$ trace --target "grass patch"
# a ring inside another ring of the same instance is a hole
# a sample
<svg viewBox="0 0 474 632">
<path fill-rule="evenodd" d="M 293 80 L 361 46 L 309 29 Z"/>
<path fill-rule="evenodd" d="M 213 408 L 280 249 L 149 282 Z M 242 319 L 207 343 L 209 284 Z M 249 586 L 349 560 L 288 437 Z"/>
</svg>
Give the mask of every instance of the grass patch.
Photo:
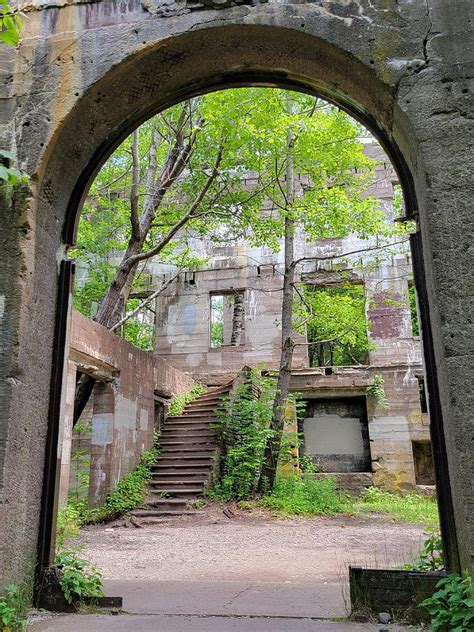
<svg viewBox="0 0 474 632">
<path fill-rule="evenodd" d="M 151 468 L 156 461 L 160 451 L 156 448 L 142 453 L 139 464 L 119 482 L 115 488 L 106 498 L 103 506 L 92 509 L 88 509 L 88 498 L 77 499 L 70 499 L 67 505 L 58 512 L 56 539 L 58 550 L 63 550 L 66 541 L 79 537 L 80 527 L 87 524 L 110 521 L 119 517 L 126 512 L 144 503 L 147 482 L 151 477 Z"/>
<path fill-rule="evenodd" d="M 373 487 L 367 489 L 359 497 L 355 498 L 338 489 L 333 478 L 316 479 L 311 476 L 299 476 L 282 477 L 278 479 L 274 491 L 256 501 L 247 502 L 246 506 L 257 506 L 276 510 L 285 515 L 323 515 L 346 514 L 369 514 L 374 513 L 383 514 L 395 521 L 401 523 L 423 524 L 436 526 L 439 522 L 438 511 L 436 500 L 428 497 L 413 493 L 402 495 L 389 492 Z"/>
<path fill-rule="evenodd" d="M 177 416 L 181 415 L 185 408 L 187 404 L 193 401 L 198 398 L 203 394 L 205 390 L 202 384 L 196 383 L 190 390 L 190 391 L 177 395 L 172 398 L 168 412 L 169 416 Z"/>
<path fill-rule="evenodd" d="M 354 513 L 370 513 L 375 512 L 389 515 L 398 522 L 402 523 L 425 524 L 437 525 L 439 521 L 438 509 L 436 500 L 419 494 L 413 493 L 401 495 L 388 492 L 375 487 L 370 487 L 362 493 L 360 497 L 352 501 L 353 509 Z"/>
<path fill-rule="evenodd" d="M 315 479 L 311 477 L 303 477 L 292 476 L 278 479 L 273 492 L 263 497 L 258 504 L 261 506 L 277 510 L 287 515 L 330 515 L 347 512 L 348 506 L 347 495 L 337 490 L 334 480 L 330 478 L 320 479 Z"/>
</svg>

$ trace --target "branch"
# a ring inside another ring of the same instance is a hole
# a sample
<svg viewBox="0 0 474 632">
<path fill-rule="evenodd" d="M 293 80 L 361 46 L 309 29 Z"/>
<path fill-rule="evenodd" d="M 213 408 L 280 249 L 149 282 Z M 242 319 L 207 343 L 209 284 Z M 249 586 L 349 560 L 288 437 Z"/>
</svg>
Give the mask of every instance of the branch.
<svg viewBox="0 0 474 632">
<path fill-rule="evenodd" d="M 167 235 L 160 240 L 156 246 L 145 252 L 140 253 L 130 257 L 127 260 L 127 265 L 136 263 L 143 260 L 148 259 L 158 254 L 172 239 L 176 234 L 194 215 L 209 189 L 219 172 L 218 167 L 222 159 L 223 153 L 223 148 L 222 145 L 219 149 L 213 169 L 205 184 L 188 211 L 169 231 Z"/>
<path fill-rule="evenodd" d="M 335 255 L 321 256 L 303 257 L 293 261 L 292 266 L 295 267 L 300 263 L 306 261 L 324 261 L 338 259 L 346 257 L 355 254 L 371 251 L 380 250 L 393 247 L 397 245 L 404 244 L 408 243 L 408 239 L 394 242 L 385 245 L 368 247 Z"/>
<path fill-rule="evenodd" d="M 139 311 L 154 299 L 161 293 L 177 278 L 179 273 L 177 274 L 164 283 L 160 287 L 159 289 L 154 292 L 137 306 L 136 308 L 127 314 L 119 321 L 110 328 L 108 329 L 113 332 L 117 330 L 121 326 L 131 318 L 136 315 Z"/>
</svg>

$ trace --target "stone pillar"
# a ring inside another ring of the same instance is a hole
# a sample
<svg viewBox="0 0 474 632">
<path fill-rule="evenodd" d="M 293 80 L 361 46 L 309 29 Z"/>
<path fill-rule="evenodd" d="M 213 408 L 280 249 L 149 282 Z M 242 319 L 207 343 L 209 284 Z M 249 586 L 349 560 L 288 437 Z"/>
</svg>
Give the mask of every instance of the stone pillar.
<svg viewBox="0 0 474 632">
<path fill-rule="evenodd" d="M 114 434 L 116 399 L 112 382 L 95 384 L 93 395 L 94 399 L 93 404 L 92 427 L 89 496 L 89 506 L 93 508 L 101 505 L 104 501 L 111 488 L 112 480 L 112 474 L 113 438 Z"/>
<path fill-rule="evenodd" d="M 66 504 L 68 496 L 70 475 L 73 422 L 75 392 L 77 368 L 74 362 L 69 359 L 67 364 L 66 387 L 66 391 L 62 422 L 61 435 L 59 441 L 60 474 L 58 504 L 58 508 L 62 507 Z"/>
</svg>

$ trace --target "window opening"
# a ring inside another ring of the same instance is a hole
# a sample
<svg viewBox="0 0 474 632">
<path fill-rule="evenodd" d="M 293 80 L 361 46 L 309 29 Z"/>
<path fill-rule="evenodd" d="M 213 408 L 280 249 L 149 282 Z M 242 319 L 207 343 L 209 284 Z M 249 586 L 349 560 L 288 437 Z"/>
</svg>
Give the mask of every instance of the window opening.
<svg viewBox="0 0 474 632">
<path fill-rule="evenodd" d="M 210 303 L 210 344 L 211 348 L 218 348 L 224 346 L 238 346 L 242 344 L 245 321 L 244 306 L 244 292 L 236 291 L 231 293 L 211 294 Z"/>
<path fill-rule="evenodd" d="M 364 287 L 359 284 L 348 283 L 342 286 L 332 287 L 305 286 L 303 291 L 305 304 L 302 308 L 303 318 L 306 322 L 306 331 L 308 343 L 309 362 L 311 367 L 338 366 L 360 364 L 366 364 L 370 347 L 367 332 L 367 323 L 365 309 L 365 300 Z"/>
<path fill-rule="evenodd" d="M 431 444 L 431 441 L 413 441 L 412 444 L 415 472 L 415 480 L 417 485 L 434 485 L 435 483 Z"/>
</svg>

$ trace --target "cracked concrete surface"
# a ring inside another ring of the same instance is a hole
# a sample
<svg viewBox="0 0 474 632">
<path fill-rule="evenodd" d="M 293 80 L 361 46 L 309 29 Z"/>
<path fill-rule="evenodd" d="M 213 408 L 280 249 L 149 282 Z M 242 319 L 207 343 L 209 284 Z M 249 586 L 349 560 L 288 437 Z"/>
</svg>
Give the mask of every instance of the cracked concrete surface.
<svg viewBox="0 0 474 632">
<path fill-rule="evenodd" d="M 416 557 L 422 538 L 422 525 L 403 525 L 384 522 L 380 517 L 332 517 L 275 519 L 263 512 L 249 513 L 235 509 L 233 519 L 225 517 L 220 506 L 210 505 L 199 514 L 160 525 L 136 529 L 108 526 L 91 527 L 84 531 L 82 555 L 96 563 L 104 572 L 106 594 L 123 596 L 123 608 L 127 616 L 111 621 L 106 618 L 86 619 L 80 616 L 60 618 L 34 625 L 31 629 L 40 632 L 48 630 L 108 630 L 107 625 L 132 629 L 167 631 L 265 631 L 348 630 L 380 630 L 367 624 L 332 624 L 329 620 L 348 615 L 347 567 L 349 563 L 370 566 L 397 566 Z M 143 628 L 127 628 L 127 622 L 132 621 Z"/>
</svg>

